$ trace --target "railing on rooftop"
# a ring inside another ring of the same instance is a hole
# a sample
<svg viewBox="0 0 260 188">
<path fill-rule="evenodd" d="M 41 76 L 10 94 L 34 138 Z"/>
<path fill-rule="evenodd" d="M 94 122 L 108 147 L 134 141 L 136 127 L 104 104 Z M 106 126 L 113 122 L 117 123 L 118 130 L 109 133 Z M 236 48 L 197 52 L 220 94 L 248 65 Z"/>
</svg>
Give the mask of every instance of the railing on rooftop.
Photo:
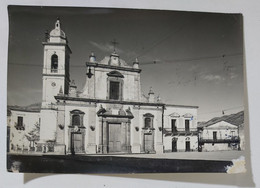
<svg viewBox="0 0 260 188">
<path fill-rule="evenodd" d="M 25 130 L 25 124 L 20 124 L 16 122 L 14 127 L 18 130 Z"/>
<path fill-rule="evenodd" d="M 205 137 L 207 138 L 203 137 L 205 138 L 201 137 L 199 139 L 199 143 L 203 144 L 204 143 L 239 143 L 240 141 L 240 137 L 238 136 L 229 136 L 231 137 L 221 138 L 211 138 Z"/>
</svg>

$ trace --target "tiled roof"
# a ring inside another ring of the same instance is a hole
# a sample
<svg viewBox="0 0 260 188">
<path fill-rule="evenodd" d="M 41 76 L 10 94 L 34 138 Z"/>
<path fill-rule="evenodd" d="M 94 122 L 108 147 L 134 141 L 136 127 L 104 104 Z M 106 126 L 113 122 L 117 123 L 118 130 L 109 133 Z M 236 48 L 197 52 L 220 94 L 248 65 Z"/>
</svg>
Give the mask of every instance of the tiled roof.
<svg viewBox="0 0 260 188">
<path fill-rule="evenodd" d="M 36 103 L 26 106 L 16 106 L 18 105 L 12 106 L 7 106 L 7 111 L 14 110 L 19 111 L 34 112 L 40 112 L 41 107 L 41 103 Z"/>
<path fill-rule="evenodd" d="M 244 111 L 241 111 L 235 114 L 227 115 L 220 117 L 216 117 L 206 122 L 202 122 L 198 123 L 198 127 L 206 127 L 217 123 L 223 121 L 227 122 L 234 125 L 239 126 L 243 124 L 244 122 Z"/>
</svg>

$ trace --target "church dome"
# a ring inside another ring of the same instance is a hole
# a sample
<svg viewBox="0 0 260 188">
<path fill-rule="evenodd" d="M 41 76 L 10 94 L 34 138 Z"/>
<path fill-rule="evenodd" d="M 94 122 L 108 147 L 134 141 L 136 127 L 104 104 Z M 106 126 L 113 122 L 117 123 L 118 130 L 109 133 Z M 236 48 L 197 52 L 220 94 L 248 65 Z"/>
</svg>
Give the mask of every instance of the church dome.
<svg viewBox="0 0 260 188">
<path fill-rule="evenodd" d="M 65 34 L 61 29 L 60 24 L 61 26 L 60 22 L 59 18 L 58 18 L 55 24 L 55 28 L 50 32 L 50 37 L 60 37 L 64 39 L 66 38 Z"/>
<path fill-rule="evenodd" d="M 54 29 L 50 32 L 50 36 L 53 37 L 60 37 L 65 38 L 66 37 L 64 32 L 60 29 L 54 28 L 56 29 Z"/>
</svg>

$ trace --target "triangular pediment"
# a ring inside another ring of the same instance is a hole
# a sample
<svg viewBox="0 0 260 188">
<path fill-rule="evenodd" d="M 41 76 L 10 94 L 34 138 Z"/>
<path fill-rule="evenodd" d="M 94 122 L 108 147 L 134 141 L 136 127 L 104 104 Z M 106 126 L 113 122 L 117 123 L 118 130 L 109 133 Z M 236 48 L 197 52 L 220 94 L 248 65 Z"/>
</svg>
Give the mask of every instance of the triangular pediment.
<svg viewBox="0 0 260 188">
<path fill-rule="evenodd" d="M 215 128 L 228 129 L 232 129 L 237 128 L 237 126 L 232 124 L 225 121 L 222 121 L 218 122 L 214 124 L 209 125 L 206 127 Z"/>
<path fill-rule="evenodd" d="M 169 115 L 170 117 L 174 117 L 179 118 L 181 116 L 177 113 L 175 112 Z"/>
<path fill-rule="evenodd" d="M 188 113 L 187 113 L 182 116 L 185 118 L 192 118 L 194 116 L 192 114 Z"/>
</svg>

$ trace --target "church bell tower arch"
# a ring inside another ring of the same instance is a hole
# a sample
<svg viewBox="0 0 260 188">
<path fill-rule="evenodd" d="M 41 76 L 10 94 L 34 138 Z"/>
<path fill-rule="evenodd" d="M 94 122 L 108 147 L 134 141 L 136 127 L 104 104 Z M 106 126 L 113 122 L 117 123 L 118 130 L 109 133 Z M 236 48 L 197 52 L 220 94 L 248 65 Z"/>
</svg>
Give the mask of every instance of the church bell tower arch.
<svg viewBox="0 0 260 188">
<path fill-rule="evenodd" d="M 55 24 L 55 27 L 50 33 L 46 32 L 45 35 L 45 42 L 42 43 L 44 47 L 43 73 L 43 84 L 42 107 L 47 108 L 57 101 L 53 98 L 60 93 L 64 94 L 68 94 L 70 80 L 69 69 L 70 54 L 72 53 L 68 45 L 68 41 L 66 35 L 61 29 L 61 24 L 59 18 L 58 18 Z"/>
</svg>

